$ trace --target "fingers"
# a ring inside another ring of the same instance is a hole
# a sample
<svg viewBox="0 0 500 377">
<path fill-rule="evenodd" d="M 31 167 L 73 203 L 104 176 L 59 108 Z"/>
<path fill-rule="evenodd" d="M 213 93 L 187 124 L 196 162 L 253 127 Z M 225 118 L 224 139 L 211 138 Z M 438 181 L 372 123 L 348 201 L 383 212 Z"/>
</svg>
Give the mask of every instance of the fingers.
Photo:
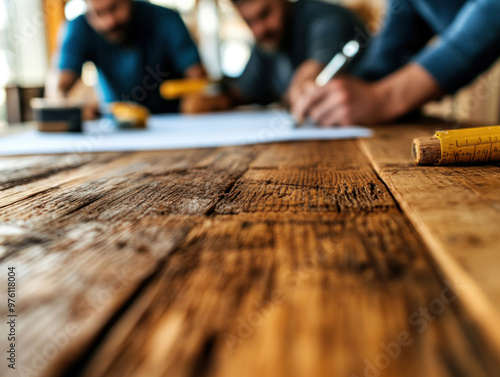
<svg viewBox="0 0 500 377">
<path fill-rule="evenodd" d="M 215 95 L 211 96 L 200 94 L 195 94 L 188 96 L 184 97 L 181 101 L 181 112 L 185 114 L 194 114 L 205 113 L 228 110 L 231 106 L 231 102 L 230 97 L 224 94 Z"/>
<path fill-rule="evenodd" d="M 296 102 L 301 95 L 301 94 L 297 87 L 293 86 L 288 90 L 288 91 L 285 97 L 285 103 L 289 109 L 290 107 L 291 109 L 292 104 L 296 103 Z"/>
<path fill-rule="evenodd" d="M 291 109 L 296 106 L 299 101 L 301 101 L 302 97 L 304 96 L 308 89 L 311 84 L 311 82 L 304 82 L 300 84 L 296 83 L 297 82 L 292 82 L 286 96 L 286 99 L 288 103 L 289 109 Z"/>
<path fill-rule="evenodd" d="M 355 96 L 353 93 L 355 82 L 350 82 L 344 78 L 337 78 L 332 80 L 323 87 L 319 87 L 314 84 L 306 86 L 299 96 L 292 102 L 291 111 L 297 119 L 303 119 L 308 116 L 317 124 L 321 126 L 348 125 L 353 124 L 353 109 L 355 105 Z"/>
<path fill-rule="evenodd" d="M 341 126 L 345 126 L 352 125 L 352 121 L 351 123 L 348 116 L 348 110 L 343 107 L 337 107 L 332 109 L 328 112 L 324 114 L 322 118 L 315 121 L 321 126 L 324 127 Z"/>
<path fill-rule="evenodd" d="M 322 98 L 309 112 L 309 116 L 319 124 L 322 125 L 334 125 L 336 124 L 331 122 L 331 119 L 335 118 L 335 114 L 344 104 L 344 98 L 343 94 L 337 91 L 330 92 L 326 90 L 326 94 Z"/>
<path fill-rule="evenodd" d="M 85 120 L 93 120 L 99 118 L 100 114 L 99 108 L 99 104 L 97 103 L 92 103 L 83 107 L 82 112 L 82 119 Z"/>
<path fill-rule="evenodd" d="M 304 87 L 302 92 L 291 105 L 291 110 L 296 118 L 305 118 L 308 114 L 309 110 L 321 99 L 324 94 L 323 92 L 323 88 L 321 88 L 312 83 L 310 83 Z"/>
<path fill-rule="evenodd" d="M 318 125 L 326 126 L 343 125 L 347 125 L 351 124 L 351 100 L 348 88 L 344 80 L 339 79 L 330 81 L 323 89 L 324 93 L 318 99 L 310 108 L 308 114 Z"/>
</svg>

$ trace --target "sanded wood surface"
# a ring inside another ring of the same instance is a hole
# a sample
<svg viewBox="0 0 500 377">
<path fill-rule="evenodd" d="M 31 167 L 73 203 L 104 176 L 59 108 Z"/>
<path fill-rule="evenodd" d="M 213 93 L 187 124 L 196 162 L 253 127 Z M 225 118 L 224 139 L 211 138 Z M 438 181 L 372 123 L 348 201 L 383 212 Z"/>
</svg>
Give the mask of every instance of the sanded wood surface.
<svg viewBox="0 0 500 377">
<path fill-rule="evenodd" d="M 459 168 L 415 167 L 411 164 L 411 138 L 428 134 L 433 127 L 394 127 L 377 129 L 375 138 L 363 141 L 319 141 L 194 150 L 0 158 L 0 271 L 14 265 L 18 272 L 19 354 L 17 375 L 56 376 L 425 376 L 498 376 L 500 356 L 496 341 L 500 279 L 494 275 L 499 235 L 492 229 L 498 216 L 498 167 Z M 468 220 L 473 214 L 485 214 L 481 221 Z M 5 285 L 6 274 L 1 274 L 0 284 Z M 451 262 L 451 270 L 440 264 Z"/>
</svg>

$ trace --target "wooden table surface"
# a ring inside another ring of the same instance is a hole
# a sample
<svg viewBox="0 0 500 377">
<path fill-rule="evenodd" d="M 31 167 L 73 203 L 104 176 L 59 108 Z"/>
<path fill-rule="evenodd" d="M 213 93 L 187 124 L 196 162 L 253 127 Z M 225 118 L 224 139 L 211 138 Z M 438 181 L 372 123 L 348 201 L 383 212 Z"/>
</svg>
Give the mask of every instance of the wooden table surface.
<svg viewBox="0 0 500 377">
<path fill-rule="evenodd" d="M 381 376 L 500 376 L 500 167 L 495 165 L 468 167 L 414 167 L 409 148 L 413 137 L 430 135 L 437 125 L 376 126 L 373 139 L 301 142 L 194 150 L 13 157 L 0 158 L 0 227 L 1 287 L 7 287 L 7 267 L 16 267 L 17 280 L 16 311 L 18 315 L 17 372 L 2 368 L 2 375 L 112 377 L 201 376 L 316 376 L 374 377 Z M 6 289 L 1 290 L 2 323 L 7 316 Z"/>
</svg>

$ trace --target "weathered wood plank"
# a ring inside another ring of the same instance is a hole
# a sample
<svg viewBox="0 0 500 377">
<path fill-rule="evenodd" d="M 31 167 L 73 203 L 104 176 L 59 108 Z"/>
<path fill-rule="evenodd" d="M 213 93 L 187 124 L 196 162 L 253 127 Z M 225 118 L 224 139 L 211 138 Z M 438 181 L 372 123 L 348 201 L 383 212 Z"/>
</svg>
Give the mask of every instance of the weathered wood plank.
<svg viewBox="0 0 500 377">
<path fill-rule="evenodd" d="M 61 352 L 69 352 L 75 343 L 80 352 L 90 345 L 97 335 L 163 262 L 165 258 L 200 220 L 200 216 L 208 212 L 256 156 L 252 151 L 242 152 L 235 147 L 219 150 L 179 151 L 129 154 L 91 168 L 86 165 L 71 171 L 72 177 L 52 175 L 40 180 L 40 184 L 51 188 L 6 205 L 0 214 L 0 244 L 3 258 L 0 267 L 15 266 L 19 273 L 20 291 L 18 309 L 23 326 L 28 323 L 33 324 L 20 340 L 19 347 L 23 351 L 18 361 L 26 373 L 40 374 Z M 5 285 L 5 276 L 0 276 L 1 284 Z M 239 164 L 227 163 L 236 158 Z"/>
<path fill-rule="evenodd" d="M 80 347 L 88 346 L 95 336 L 155 270 L 161 262 L 197 221 L 196 217 L 182 216 L 170 216 L 161 222 L 154 218 L 146 216 L 140 219 L 111 223 L 92 221 L 76 226 L 72 224 L 57 229 L 66 236 L 54 240 L 50 239 L 47 232 L 41 233 L 48 238 L 42 245 L 26 245 L 1 264 L 3 271 L 8 266 L 14 266 L 18 273 L 18 288 L 17 311 L 19 315 L 19 328 L 23 330 L 18 342 L 18 367 L 24 375 L 39 375 L 67 346 L 76 341 Z"/>
<path fill-rule="evenodd" d="M 481 333 L 500 354 L 500 328 L 498 328 L 500 303 L 500 279 L 498 279 L 498 267 L 500 263 L 500 234 L 498 230 L 498 222 L 500 215 L 500 167 L 493 165 L 484 166 L 418 167 L 414 166 L 409 156 L 412 137 L 431 135 L 434 128 L 442 128 L 442 126 L 426 127 L 406 125 L 394 133 L 394 127 L 379 128 L 374 139 L 359 141 L 373 162 L 377 171 L 423 238 L 430 250 L 440 272 L 448 279 L 459 279 L 467 288 L 461 301 Z"/>
<path fill-rule="evenodd" d="M 479 317 L 463 316 L 459 309 L 471 294 L 468 275 L 453 275 L 453 284 L 439 278 L 426 258 L 428 251 L 355 141 L 278 144 L 210 150 L 131 153 L 100 161 L 98 155 L 82 165 L 44 172 L 43 164 L 34 168 L 32 176 L 17 168 L 9 174 L 19 180 L 2 191 L 0 221 L 1 267 L 19 265 L 22 292 L 19 303 L 23 323 L 37 324 L 23 331 L 21 363 L 34 375 L 57 376 L 233 376 L 279 376 L 330 375 L 364 376 L 368 367 L 388 376 L 498 376 L 498 355 L 476 334 Z M 475 179 L 472 187 L 461 174 L 462 184 L 485 200 L 497 199 L 489 184 Z M 392 155 L 380 154 L 388 170 L 402 166 Z M 399 340 L 404 344 L 393 358 L 384 346 Z M 453 285 L 458 301 L 447 285 Z M 385 135 L 387 143 L 395 136 Z"/>
<path fill-rule="evenodd" d="M 301 212 L 332 211 L 336 212 L 355 211 L 369 211 L 396 205 L 374 173 L 372 169 L 360 156 L 362 153 L 355 141 L 337 141 L 328 143 L 322 142 L 312 142 L 307 149 L 299 143 L 275 144 L 266 149 L 251 166 L 252 168 L 241 177 L 228 195 L 216 207 L 217 213 L 260 212 L 286 211 Z M 298 167 L 293 168 L 291 156 L 296 156 L 298 163 Z"/>
<path fill-rule="evenodd" d="M 362 375 L 415 376 L 495 375 L 498 361 L 474 334 L 474 324 L 465 323 L 456 307 L 457 298 L 437 276 L 426 258 L 427 250 L 355 143 L 317 143 L 274 144 L 265 148 L 219 202 L 212 213 L 193 228 L 130 307 L 101 336 L 102 340 L 91 353 L 69 353 L 63 354 L 46 374 L 66 376 L 193 376 L 301 376 Z M 398 340 L 404 344 L 393 358 L 382 344 L 393 346 Z M 299 162 L 294 168 L 293 157 Z"/>
<path fill-rule="evenodd" d="M 322 169 L 280 169 L 276 171 L 269 169 L 251 169 L 240 179 L 232 190 L 216 207 L 217 213 L 262 212 L 279 212 L 283 211 L 296 212 L 324 212 L 371 211 L 377 208 L 383 208 L 394 205 L 394 201 L 382 187 L 383 183 L 364 173 L 362 169 L 339 173 L 337 169 L 329 168 Z"/>
<path fill-rule="evenodd" d="M 218 215 L 193 229 L 156 278 L 110 330 L 83 370 L 83 376 L 230 376 L 329 376 L 334 375 L 363 376 L 367 367 L 386 376 L 453 376 L 460 370 L 462 375 L 489 376 L 497 372 L 487 369 L 488 362 L 456 313 L 454 303 L 445 304 L 440 300 L 447 286 L 438 280 L 422 254 L 423 247 L 400 212 L 392 208 L 387 212 L 348 214 L 263 214 Z M 406 345 L 394 350 L 394 359 L 388 355 L 381 344 L 394 346 L 399 339 Z M 74 375 L 76 369 L 69 369 L 65 375 Z M 433 299 L 436 306 L 427 311 Z"/>
<path fill-rule="evenodd" d="M 139 174 L 145 172 L 151 175 L 163 174 L 174 171 L 183 171 L 211 152 L 204 150 L 189 150 L 187 151 L 174 151 L 165 155 L 160 152 L 144 152 L 140 153 L 141 158 L 137 158 L 137 154 L 133 153 L 107 154 L 93 154 L 91 158 L 87 158 L 88 155 L 74 156 L 76 163 L 72 164 L 73 159 L 66 156 L 59 156 L 60 162 L 53 165 L 67 167 L 59 170 L 44 166 L 27 169 L 16 169 L 4 171 L 7 183 L 17 182 L 16 186 L 4 189 L 0 198 L 0 208 L 24 199 L 69 183 L 73 185 L 107 176 L 110 170 L 118 177 L 134 173 Z M 25 159 L 32 162 L 31 158 L 19 157 L 17 158 L 5 158 L 5 165 L 8 166 L 12 163 L 22 164 Z M 34 178 L 30 180 L 25 177 L 26 170 L 34 174 Z M 42 173 L 37 174 L 38 170 L 42 170 Z M 81 157 L 85 163 L 80 162 Z M 81 166 L 81 169 L 73 169 Z"/>
<path fill-rule="evenodd" d="M 336 141 L 313 141 L 307 142 L 307 147 L 304 147 L 304 142 L 296 142 L 273 144 L 264 149 L 252 163 L 250 167 L 254 169 L 276 168 L 280 169 L 284 168 L 303 169 L 333 167 L 337 168 L 341 167 L 340 171 L 352 169 L 370 169 L 365 160 L 352 157 L 359 154 L 359 148 L 356 142 L 351 140 L 340 140 Z"/>
<path fill-rule="evenodd" d="M 52 155 L 48 156 L 12 157 L 4 157 L 0 158 L 0 190 L 5 190 L 9 188 L 24 184 L 45 178 L 57 173 L 77 168 L 92 161 L 96 160 L 101 163 L 120 155 L 122 153 L 108 153 L 100 155 L 89 155 L 91 154 L 80 155 L 76 158 L 70 158 Z"/>
</svg>

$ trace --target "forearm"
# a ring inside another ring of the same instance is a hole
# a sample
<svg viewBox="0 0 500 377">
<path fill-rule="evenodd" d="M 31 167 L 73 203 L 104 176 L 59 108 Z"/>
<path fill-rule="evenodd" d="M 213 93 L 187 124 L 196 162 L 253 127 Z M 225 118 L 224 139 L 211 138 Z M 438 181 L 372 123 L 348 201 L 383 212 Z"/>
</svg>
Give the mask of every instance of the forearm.
<svg viewBox="0 0 500 377">
<path fill-rule="evenodd" d="M 285 96 L 284 101 L 289 103 L 295 101 L 297 97 L 301 95 L 303 91 L 305 86 L 313 82 L 319 74 L 323 69 L 325 65 L 318 62 L 314 60 L 310 59 L 301 64 L 297 69 L 294 74 L 287 92 Z"/>
<path fill-rule="evenodd" d="M 213 95 L 200 94 L 190 95 L 182 98 L 180 108 L 181 112 L 191 114 L 212 112 L 228 110 L 230 108 L 236 106 L 239 99 L 238 93 L 226 92 Z M 184 73 L 186 78 L 195 79 L 200 79 L 208 77 L 205 70 L 201 64 L 195 64 L 187 69 Z"/>
<path fill-rule="evenodd" d="M 59 81 L 58 83 L 57 77 L 48 77 L 46 81 L 45 88 L 45 97 L 50 98 L 65 98 L 69 91 L 69 87 L 68 89 L 59 87 Z"/>
<path fill-rule="evenodd" d="M 186 69 L 184 73 L 185 78 L 195 79 L 206 78 L 207 74 L 205 69 L 202 65 L 198 63 L 191 66 Z"/>
<path fill-rule="evenodd" d="M 74 85 L 78 79 L 78 77 L 75 73 L 67 71 L 51 71 L 47 78 L 45 92 L 47 98 L 66 98 L 71 89 Z"/>
<path fill-rule="evenodd" d="M 444 93 L 435 79 L 423 68 L 419 65 L 411 63 L 407 65 L 389 76 L 373 84 L 377 99 L 379 100 L 380 110 L 381 111 L 380 118 L 388 121 L 399 117 L 413 110 L 418 108 L 427 102 L 433 100 L 440 98 Z"/>
</svg>

